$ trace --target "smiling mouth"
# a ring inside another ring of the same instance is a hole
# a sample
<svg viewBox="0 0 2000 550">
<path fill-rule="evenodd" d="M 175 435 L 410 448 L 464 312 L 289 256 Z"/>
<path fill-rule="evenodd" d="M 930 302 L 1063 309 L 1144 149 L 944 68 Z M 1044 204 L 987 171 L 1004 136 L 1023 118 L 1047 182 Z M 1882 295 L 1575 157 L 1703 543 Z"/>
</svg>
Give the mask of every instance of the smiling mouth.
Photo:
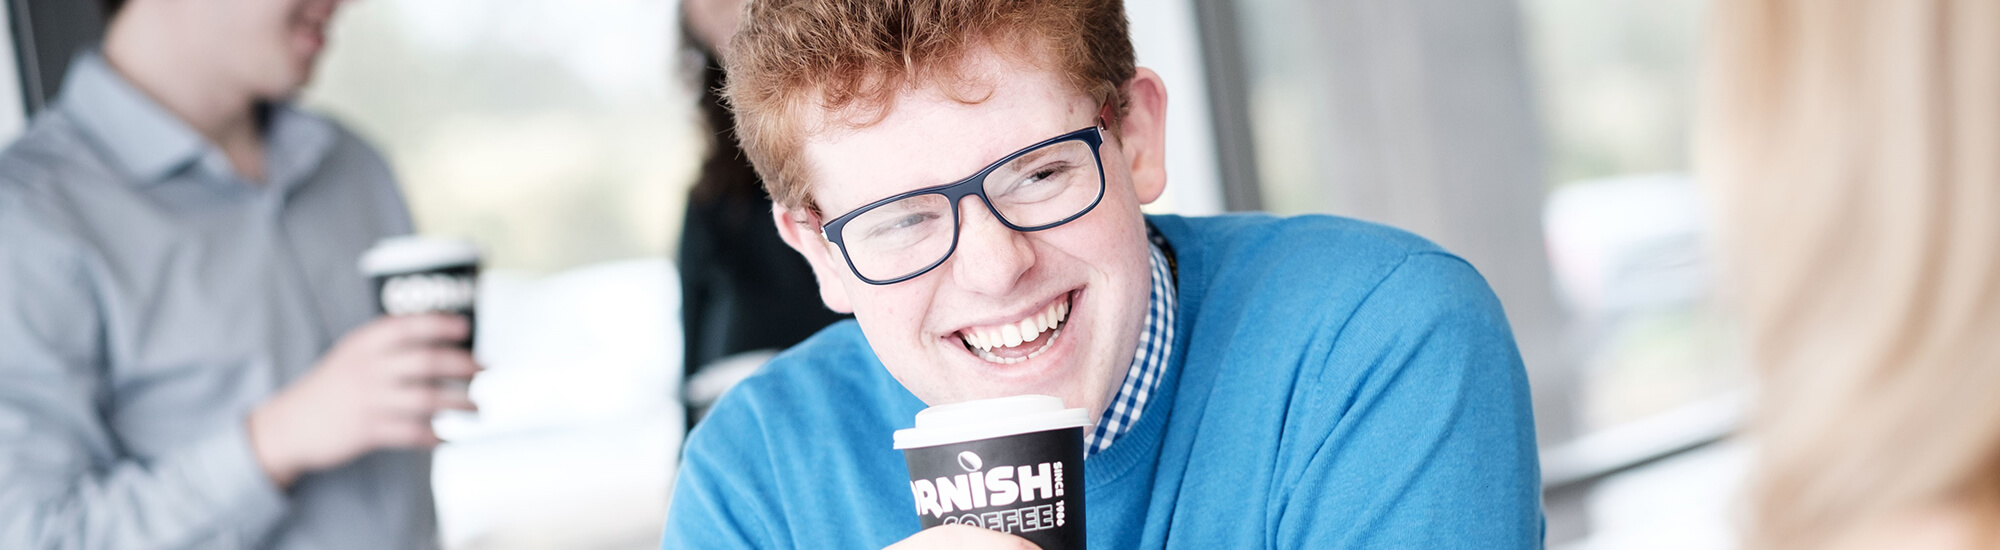
<svg viewBox="0 0 2000 550">
<path fill-rule="evenodd" d="M 1052 347 L 1066 325 L 1074 293 L 1070 293 L 1041 310 L 1022 319 L 1006 324 L 966 328 L 956 334 L 974 356 L 991 363 L 1007 365 L 1020 363 L 1038 356 Z"/>
</svg>

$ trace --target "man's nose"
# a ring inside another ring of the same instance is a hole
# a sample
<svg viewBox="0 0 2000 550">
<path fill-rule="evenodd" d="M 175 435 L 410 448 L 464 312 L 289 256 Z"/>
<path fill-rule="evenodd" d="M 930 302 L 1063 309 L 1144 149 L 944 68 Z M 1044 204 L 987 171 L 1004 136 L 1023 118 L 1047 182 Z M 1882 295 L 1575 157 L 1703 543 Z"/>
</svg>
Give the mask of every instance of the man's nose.
<svg viewBox="0 0 2000 550">
<path fill-rule="evenodd" d="M 1027 235 L 1013 230 L 1001 222 L 977 196 L 966 196 L 958 205 L 961 210 L 961 223 L 959 239 L 951 268 L 954 281 L 963 288 L 988 295 L 1006 295 L 1016 286 L 1023 275 L 1035 263 L 1035 255 Z"/>
</svg>

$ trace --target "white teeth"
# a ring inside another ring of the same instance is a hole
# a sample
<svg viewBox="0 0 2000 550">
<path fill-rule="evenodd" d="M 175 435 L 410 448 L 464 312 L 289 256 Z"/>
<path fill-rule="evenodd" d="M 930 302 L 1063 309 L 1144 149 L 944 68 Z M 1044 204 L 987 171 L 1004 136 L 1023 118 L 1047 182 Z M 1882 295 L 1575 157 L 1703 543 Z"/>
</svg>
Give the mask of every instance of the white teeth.
<svg viewBox="0 0 2000 550">
<path fill-rule="evenodd" d="M 1060 337 L 1062 331 L 1054 331 L 1049 336 L 1049 343 L 1031 352 L 1023 357 L 1007 358 L 998 356 L 985 349 L 975 349 L 973 353 L 986 361 L 1001 364 L 1017 364 L 1037 357 L 1052 347 L 1055 340 Z"/>
<path fill-rule="evenodd" d="M 1005 364 L 1018 363 L 1022 358 L 1010 360 L 992 355 L 988 352 L 997 347 L 1012 347 L 1042 339 L 1044 333 L 1057 328 L 1066 318 L 1069 307 L 1067 301 L 1059 301 L 1041 311 L 1013 323 L 987 327 L 976 327 L 964 329 L 959 333 L 964 342 L 974 348 L 983 359 Z"/>
</svg>

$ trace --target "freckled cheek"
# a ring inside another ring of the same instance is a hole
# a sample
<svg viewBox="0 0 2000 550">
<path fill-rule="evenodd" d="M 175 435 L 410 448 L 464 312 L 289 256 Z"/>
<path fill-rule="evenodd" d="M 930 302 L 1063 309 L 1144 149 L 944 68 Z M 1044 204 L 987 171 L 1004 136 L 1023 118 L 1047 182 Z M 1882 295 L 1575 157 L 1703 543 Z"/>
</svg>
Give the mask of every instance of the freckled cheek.
<svg viewBox="0 0 2000 550">
<path fill-rule="evenodd" d="M 935 293 L 921 287 L 908 289 L 895 288 L 893 292 L 876 291 L 859 293 L 855 297 L 856 316 L 867 326 L 878 327 L 881 332 L 909 338 L 923 339 L 928 337 L 923 333 L 927 313 L 936 307 L 930 302 Z M 916 282 L 911 281 L 890 286 L 897 287 Z"/>
<path fill-rule="evenodd" d="M 1132 222 L 1107 216 L 1086 222 L 1081 219 L 1071 223 L 1076 226 L 1074 231 L 1051 235 L 1047 242 L 1048 250 L 1061 254 L 1060 261 L 1076 263 L 1089 266 L 1095 271 L 1104 271 L 1108 268 L 1124 261 L 1118 258 L 1135 243 L 1144 240 L 1143 222 Z M 1118 256 L 1106 256 L 1113 253 Z M 1066 226 L 1057 230 L 1070 228 Z"/>
</svg>

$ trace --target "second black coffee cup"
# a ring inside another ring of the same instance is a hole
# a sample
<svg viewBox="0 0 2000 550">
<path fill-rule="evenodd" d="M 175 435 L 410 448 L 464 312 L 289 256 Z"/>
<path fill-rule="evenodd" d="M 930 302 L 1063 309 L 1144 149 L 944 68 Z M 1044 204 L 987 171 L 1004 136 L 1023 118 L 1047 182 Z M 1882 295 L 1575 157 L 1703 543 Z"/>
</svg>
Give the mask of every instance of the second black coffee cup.
<svg viewBox="0 0 2000 550">
<path fill-rule="evenodd" d="M 383 239 L 363 255 L 360 261 L 360 269 L 369 280 L 378 313 L 389 315 L 432 313 L 457 314 L 467 319 L 469 330 L 461 346 L 468 351 L 473 349 L 476 320 L 477 283 L 480 269 L 480 254 L 475 246 L 462 240 L 417 236 L 401 236 Z"/>
</svg>

